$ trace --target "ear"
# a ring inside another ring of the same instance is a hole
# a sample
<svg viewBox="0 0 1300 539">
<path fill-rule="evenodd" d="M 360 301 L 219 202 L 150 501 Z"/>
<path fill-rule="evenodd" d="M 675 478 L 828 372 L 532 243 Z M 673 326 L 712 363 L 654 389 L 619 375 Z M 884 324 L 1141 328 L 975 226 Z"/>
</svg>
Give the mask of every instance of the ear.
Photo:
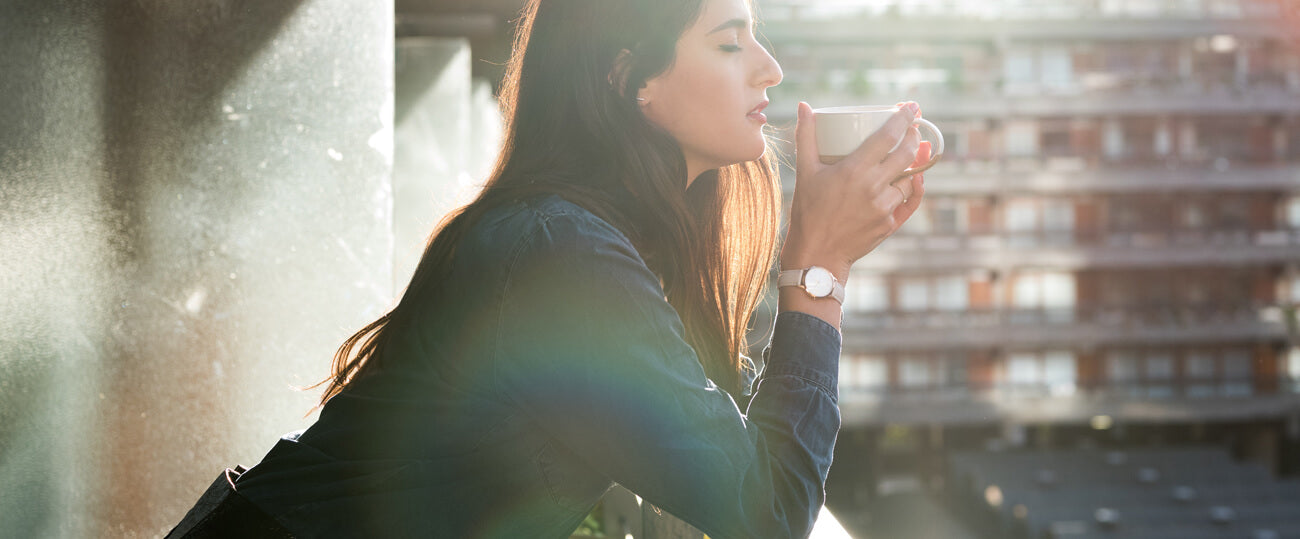
<svg viewBox="0 0 1300 539">
<path fill-rule="evenodd" d="M 611 89 L 621 96 L 626 96 L 626 90 L 627 80 L 631 68 L 632 52 L 627 49 L 622 49 L 618 54 L 614 60 L 607 78 Z"/>
</svg>

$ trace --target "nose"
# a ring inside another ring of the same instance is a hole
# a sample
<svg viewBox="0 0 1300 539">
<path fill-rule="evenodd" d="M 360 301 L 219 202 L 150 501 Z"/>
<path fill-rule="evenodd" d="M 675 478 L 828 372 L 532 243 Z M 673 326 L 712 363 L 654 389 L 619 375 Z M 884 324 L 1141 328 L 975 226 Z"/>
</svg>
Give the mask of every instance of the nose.
<svg viewBox="0 0 1300 539">
<path fill-rule="evenodd" d="M 765 47 L 760 46 L 755 48 L 760 51 L 757 68 L 755 72 L 755 84 L 762 88 L 766 88 L 778 85 L 783 78 L 783 74 L 779 64 Z"/>
</svg>

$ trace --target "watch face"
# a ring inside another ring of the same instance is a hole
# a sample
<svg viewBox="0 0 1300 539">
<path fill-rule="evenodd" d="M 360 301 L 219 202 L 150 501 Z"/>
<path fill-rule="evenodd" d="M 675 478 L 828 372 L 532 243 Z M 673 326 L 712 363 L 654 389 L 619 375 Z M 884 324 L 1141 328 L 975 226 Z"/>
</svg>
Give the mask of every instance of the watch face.
<svg viewBox="0 0 1300 539">
<path fill-rule="evenodd" d="M 834 277 L 829 271 L 823 268 L 814 266 L 807 271 L 804 280 L 804 284 L 805 288 L 809 294 L 815 297 L 825 297 L 831 294 L 833 289 Z"/>
</svg>

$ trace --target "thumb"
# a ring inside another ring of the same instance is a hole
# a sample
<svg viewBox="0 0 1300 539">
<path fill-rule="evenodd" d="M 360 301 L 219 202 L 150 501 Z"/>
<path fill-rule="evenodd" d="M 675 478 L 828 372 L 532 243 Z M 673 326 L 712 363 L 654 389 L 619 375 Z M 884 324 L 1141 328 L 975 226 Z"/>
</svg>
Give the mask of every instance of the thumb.
<svg viewBox="0 0 1300 539">
<path fill-rule="evenodd" d="M 796 170 L 801 171 L 819 160 L 819 152 L 815 135 L 815 120 L 810 106 L 805 102 L 800 102 L 797 109 L 796 140 Z"/>
</svg>

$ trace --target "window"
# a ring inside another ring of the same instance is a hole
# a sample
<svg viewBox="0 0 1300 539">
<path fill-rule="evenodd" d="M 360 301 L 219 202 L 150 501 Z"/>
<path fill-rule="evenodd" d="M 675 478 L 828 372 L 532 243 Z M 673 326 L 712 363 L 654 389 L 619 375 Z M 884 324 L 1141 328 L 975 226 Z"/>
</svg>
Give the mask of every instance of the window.
<svg viewBox="0 0 1300 539">
<path fill-rule="evenodd" d="M 962 275 L 946 276 L 936 278 L 934 289 L 934 307 L 939 310 L 962 311 L 968 308 L 969 292 L 966 277 Z"/>
<path fill-rule="evenodd" d="M 1172 143 L 1171 129 L 1169 125 L 1168 121 L 1162 121 L 1157 124 L 1155 133 L 1155 137 L 1153 145 L 1155 154 L 1162 157 L 1167 156 L 1171 153 Z"/>
<path fill-rule="evenodd" d="M 964 216 L 964 204 L 952 198 L 939 198 L 928 203 L 932 219 L 931 227 L 934 234 L 947 235 L 961 234 L 965 233 L 967 228 Z"/>
<path fill-rule="evenodd" d="M 919 277 L 909 277 L 900 279 L 899 288 L 899 309 L 906 311 L 923 311 L 929 309 L 929 286 L 928 279 Z"/>
<path fill-rule="evenodd" d="M 1103 149 L 1106 158 L 1113 160 L 1122 159 L 1125 155 L 1126 149 L 1123 130 L 1122 126 L 1118 120 L 1111 119 L 1104 123 L 1103 132 Z"/>
<path fill-rule="evenodd" d="M 1073 243 L 1075 220 L 1074 203 L 1069 200 L 1047 200 L 1043 213 L 1043 228 L 1045 237 L 1050 245 L 1068 245 Z"/>
<path fill-rule="evenodd" d="M 899 308 L 905 311 L 919 311 L 936 310 L 959 311 L 969 308 L 969 286 L 965 273 L 956 275 L 948 275 L 900 278 L 898 282 Z"/>
<path fill-rule="evenodd" d="M 1075 354 L 1070 351 L 1049 351 L 1045 352 L 1019 352 L 1010 354 L 1006 360 L 1005 382 L 1013 391 L 1062 396 L 1072 395 L 1076 391 L 1077 375 Z"/>
<path fill-rule="evenodd" d="M 1043 222 L 1044 230 L 1051 232 L 1069 232 L 1073 230 L 1075 225 L 1074 206 L 1074 202 L 1067 200 L 1048 200 L 1043 214 L 1044 218 Z"/>
<path fill-rule="evenodd" d="M 879 356 L 858 354 L 845 357 L 842 363 L 841 372 L 841 394 L 849 398 L 862 397 L 884 393 L 888 386 L 888 371 L 885 359 Z"/>
<path fill-rule="evenodd" d="M 1033 247 L 1038 245 L 1039 208 L 1037 201 L 1028 199 L 1013 199 L 1006 203 L 1004 213 L 1004 230 L 1008 237 L 1009 245 L 1016 247 Z"/>
<path fill-rule="evenodd" d="M 1072 57 L 1069 50 L 1062 48 L 1051 48 L 1040 51 L 1041 71 L 1041 82 L 1045 88 L 1059 92 L 1071 90 L 1074 86 Z"/>
<path fill-rule="evenodd" d="M 967 392 L 967 380 L 965 355 L 955 354 L 927 356 L 905 356 L 898 359 L 898 385 L 914 394 L 923 393 L 929 398 L 944 398 L 961 396 Z"/>
<path fill-rule="evenodd" d="M 1139 390 L 1137 386 L 1138 378 L 1138 365 L 1136 357 L 1133 353 L 1126 351 L 1112 351 L 1107 354 L 1105 363 L 1106 371 L 1106 379 L 1114 392 L 1123 395 L 1136 396 Z"/>
<path fill-rule="evenodd" d="M 1222 391 L 1224 396 L 1250 396 L 1253 392 L 1253 369 L 1251 353 L 1247 350 L 1235 349 L 1224 352 L 1223 358 L 1223 378 Z"/>
<path fill-rule="evenodd" d="M 1204 398 L 1212 396 L 1217 392 L 1212 382 L 1216 375 L 1215 357 L 1206 351 L 1194 351 L 1188 353 L 1184 361 L 1184 376 L 1187 381 L 1185 393 L 1188 398 Z"/>
<path fill-rule="evenodd" d="M 1144 365 L 1146 388 L 1146 395 L 1151 398 L 1169 398 L 1173 396 L 1173 388 L 1171 384 L 1174 373 L 1174 364 L 1172 356 L 1164 352 L 1153 352 L 1146 356 Z"/>
<path fill-rule="evenodd" d="M 1291 228 L 1300 228 L 1300 196 L 1293 196 L 1287 200 L 1286 207 L 1286 216 L 1287 226 Z"/>
<path fill-rule="evenodd" d="M 1037 230 L 1039 209 L 1035 200 L 1025 199 L 1017 199 L 1007 202 L 1005 212 L 1005 227 L 1007 232 L 1031 232 Z"/>
<path fill-rule="evenodd" d="M 1013 50 L 1006 53 L 1004 66 L 1005 88 L 1007 93 L 1013 95 L 1034 91 L 1035 72 L 1034 65 L 1034 56 L 1031 51 L 1021 50 Z"/>
<path fill-rule="evenodd" d="M 1044 381 L 1053 396 L 1066 396 L 1074 394 L 1076 390 L 1077 375 L 1076 360 L 1073 352 L 1067 351 L 1050 351 L 1044 354 Z"/>
<path fill-rule="evenodd" d="M 875 275 L 853 275 L 852 280 L 846 288 L 845 310 L 851 312 L 877 312 L 886 310 L 888 306 L 888 289 L 884 279 Z"/>
<path fill-rule="evenodd" d="M 1018 309 L 1042 311 L 1044 315 L 1044 321 L 1054 323 L 1067 323 L 1073 321 L 1076 297 L 1075 284 L 1075 277 L 1072 273 L 1056 272 L 1027 272 L 1015 277 L 1013 305 Z"/>
<path fill-rule="evenodd" d="M 1109 382 L 1116 384 L 1129 384 L 1137 381 L 1137 366 L 1135 358 L 1130 352 L 1110 352 L 1107 357 L 1106 364 L 1107 378 Z"/>
<path fill-rule="evenodd" d="M 1016 120 L 1008 122 L 1006 126 L 1006 145 L 1007 155 L 1011 157 L 1033 157 L 1039 155 L 1039 140 L 1038 125 L 1033 121 Z"/>
<path fill-rule="evenodd" d="M 899 362 L 899 383 L 903 388 L 914 389 L 930 387 L 932 385 L 938 385 L 931 372 L 930 360 L 923 358 L 902 358 Z"/>
<path fill-rule="evenodd" d="M 1040 382 L 1040 377 L 1038 359 L 1037 355 L 1029 354 L 1019 353 L 1010 355 L 1007 362 L 1007 382 L 1014 386 L 1029 386 L 1034 385 Z"/>
</svg>

